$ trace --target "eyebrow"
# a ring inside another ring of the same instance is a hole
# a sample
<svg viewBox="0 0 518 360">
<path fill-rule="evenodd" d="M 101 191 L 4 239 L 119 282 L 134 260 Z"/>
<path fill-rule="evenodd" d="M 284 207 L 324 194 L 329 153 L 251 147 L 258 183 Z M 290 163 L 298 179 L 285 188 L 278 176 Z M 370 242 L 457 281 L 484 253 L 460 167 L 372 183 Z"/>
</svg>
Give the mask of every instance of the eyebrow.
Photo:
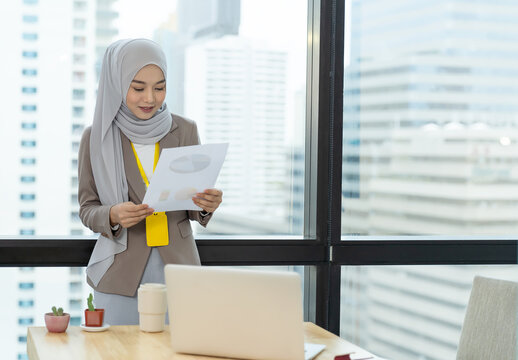
<svg viewBox="0 0 518 360">
<path fill-rule="evenodd" d="M 145 86 L 146 82 L 138 80 L 132 80 L 132 82 L 140 84 L 144 84 Z M 156 85 L 163 83 L 165 83 L 165 79 L 164 79 L 160 81 L 155 84 Z"/>
</svg>

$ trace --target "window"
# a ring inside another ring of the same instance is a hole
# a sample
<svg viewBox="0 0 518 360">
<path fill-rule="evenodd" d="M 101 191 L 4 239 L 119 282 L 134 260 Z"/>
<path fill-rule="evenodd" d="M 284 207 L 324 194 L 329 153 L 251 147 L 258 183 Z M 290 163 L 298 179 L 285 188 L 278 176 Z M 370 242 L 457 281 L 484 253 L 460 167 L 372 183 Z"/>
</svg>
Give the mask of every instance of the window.
<svg viewBox="0 0 518 360">
<path fill-rule="evenodd" d="M 36 196 L 36 194 L 32 193 L 23 193 L 21 194 L 20 195 L 20 200 L 25 201 L 30 201 L 35 200 Z"/>
<path fill-rule="evenodd" d="M 22 165 L 35 165 L 36 163 L 36 158 L 21 158 L 21 161 L 20 161 Z"/>
<path fill-rule="evenodd" d="M 34 289 L 34 283 L 32 282 L 20 282 L 18 286 L 20 290 L 23 290 Z"/>
<path fill-rule="evenodd" d="M 38 57 L 38 52 L 34 51 L 23 51 L 22 54 L 23 57 L 26 58 L 30 59 L 34 59 Z"/>
<path fill-rule="evenodd" d="M 20 218 L 27 219 L 31 218 L 35 218 L 36 215 L 34 211 L 21 211 L 20 214 Z"/>
<path fill-rule="evenodd" d="M 85 96 L 85 90 L 83 89 L 73 89 L 73 99 L 76 100 L 84 100 Z"/>
<path fill-rule="evenodd" d="M 27 94 L 33 94 L 37 93 L 37 88 L 35 87 L 22 87 L 22 93 Z"/>
<path fill-rule="evenodd" d="M 34 321 L 34 319 L 32 318 L 19 318 L 18 320 L 18 324 L 24 326 L 26 326 L 33 325 Z"/>
<path fill-rule="evenodd" d="M 23 236 L 30 236 L 35 235 L 35 230 L 33 229 L 20 229 L 19 234 Z"/>
<path fill-rule="evenodd" d="M 33 112 L 37 111 L 37 105 L 31 104 L 24 104 L 21 106 L 21 110 L 25 112 Z"/>
<path fill-rule="evenodd" d="M 84 107 L 75 106 L 74 108 L 73 106 L 73 116 L 76 117 L 83 117 L 84 113 Z"/>
<path fill-rule="evenodd" d="M 76 18 L 74 20 L 74 29 L 78 30 L 82 30 L 86 28 L 86 19 L 82 19 Z"/>
<path fill-rule="evenodd" d="M 38 34 L 36 33 L 23 33 L 22 35 L 22 39 L 28 41 L 34 41 L 38 40 Z"/>
<path fill-rule="evenodd" d="M 25 335 L 21 335 L 19 336 L 18 337 L 18 342 L 21 343 L 26 343 L 27 339 Z"/>
<path fill-rule="evenodd" d="M 86 37 L 82 36 L 74 36 L 73 41 L 74 46 L 77 47 L 84 47 L 86 44 Z"/>
<path fill-rule="evenodd" d="M 21 142 L 21 146 L 24 147 L 36 147 L 36 141 L 34 140 L 22 140 Z"/>
<path fill-rule="evenodd" d="M 33 122 L 22 122 L 21 127 L 22 129 L 27 130 L 35 130 L 37 128 L 37 124 Z"/>
<path fill-rule="evenodd" d="M 21 182 L 24 183 L 34 183 L 36 181 L 36 177 L 34 176 L 21 176 L 20 179 Z"/>
<path fill-rule="evenodd" d="M 33 5 L 38 4 L 38 1 L 40 0 L 23 0 L 23 3 L 26 5 Z"/>
<path fill-rule="evenodd" d="M 21 308 L 32 308 L 34 305 L 34 300 L 30 299 L 25 299 L 23 300 L 19 300 L 18 302 L 18 306 Z"/>
<path fill-rule="evenodd" d="M 31 23 L 31 24 L 39 22 L 38 21 L 38 16 L 34 15 L 23 15 L 23 17 L 22 18 L 24 23 Z"/>
<path fill-rule="evenodd" d="M 37 70 L 35 69 L 22 69 L 22 74 L 25 76 L 30 76 L 28 77 L 36 76 L 37 74 Z"/>
</svg>

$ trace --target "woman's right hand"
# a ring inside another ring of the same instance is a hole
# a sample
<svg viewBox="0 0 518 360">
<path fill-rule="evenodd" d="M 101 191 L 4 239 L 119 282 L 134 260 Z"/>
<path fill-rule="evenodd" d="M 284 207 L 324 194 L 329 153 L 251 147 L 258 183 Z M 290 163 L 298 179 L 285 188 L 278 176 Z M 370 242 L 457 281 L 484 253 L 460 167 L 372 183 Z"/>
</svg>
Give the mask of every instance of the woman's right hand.
<svg viewBox="0 0 518 360">
<path fill-rule="evenodd" d="M 138 223 L 150 215 L 155 211 L 146 204 L 137 205 L 132 202 L 125 202 L 112 206 L 110 209 L 110 225 L 114 226 L 119 223 L 123 228 L 128 228 Z"/>
</svg>

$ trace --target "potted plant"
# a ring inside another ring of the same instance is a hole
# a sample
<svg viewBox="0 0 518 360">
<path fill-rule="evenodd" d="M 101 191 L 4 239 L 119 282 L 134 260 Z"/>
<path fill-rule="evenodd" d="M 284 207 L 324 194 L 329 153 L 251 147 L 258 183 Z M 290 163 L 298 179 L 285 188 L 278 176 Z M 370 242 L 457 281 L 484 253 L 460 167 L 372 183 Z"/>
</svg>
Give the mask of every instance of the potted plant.
<svg viewBox="0 0 518 360">
<path fill-rule="evenodd" d="M 93 304 L 93 295 L 90 293 L 88 298 L 87 299 L 88 309 L 85 309 L 85 326 L 90 327 L 101 327 L 103 324 L 104 313 L 104 309 L 96 309 Z"/>
<path fill-rule="evenodd" d="M 70 318 L 70 314 L 64 313 L 62 308 L 57 309 L 54 305 L 52 308 L 52 312 L 45 313 L 45 324 L 49 332 L 54 333 L 60 333 L 65 332 L 68 326 Z"/>
</svg>

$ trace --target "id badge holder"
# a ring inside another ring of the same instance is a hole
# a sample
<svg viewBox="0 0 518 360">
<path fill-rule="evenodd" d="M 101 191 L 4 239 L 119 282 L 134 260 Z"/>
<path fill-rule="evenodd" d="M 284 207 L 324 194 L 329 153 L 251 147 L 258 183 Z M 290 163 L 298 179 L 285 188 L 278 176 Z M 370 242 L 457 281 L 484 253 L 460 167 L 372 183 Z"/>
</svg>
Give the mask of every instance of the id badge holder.
<svg viewBox="0 0 518 360">
<path fill-rule="evenodd" d="M 165 246 L 169 244 L 168 224 L 166 212 L 156 212 L 146 218 L 146 232 L 147 246 L 152 247 L 161 246 Z"/>
</svg>

